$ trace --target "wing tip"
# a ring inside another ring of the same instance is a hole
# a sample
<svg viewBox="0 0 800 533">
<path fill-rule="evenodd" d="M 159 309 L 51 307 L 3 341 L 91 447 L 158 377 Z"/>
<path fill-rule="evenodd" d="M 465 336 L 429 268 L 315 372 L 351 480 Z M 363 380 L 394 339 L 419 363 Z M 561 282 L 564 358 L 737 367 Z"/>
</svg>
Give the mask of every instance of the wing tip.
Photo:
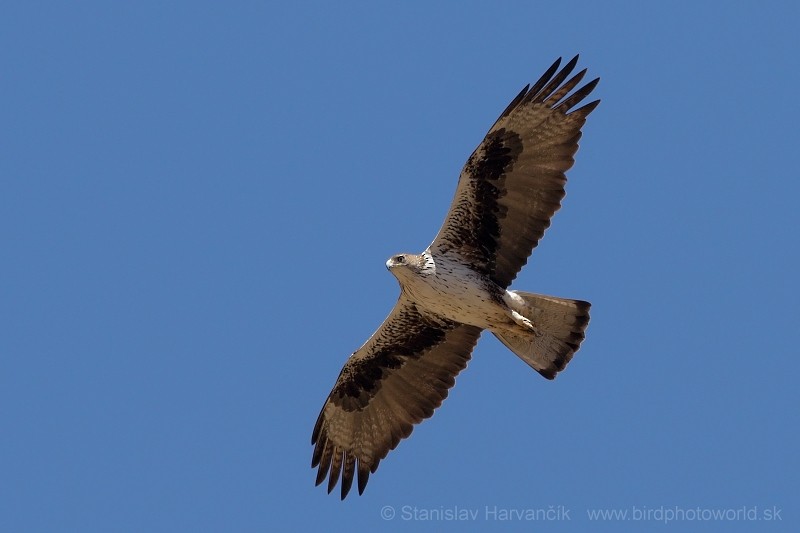
<svg viewBox="0 0 800 533">
<path fill-rule="evenodd" d="M 596 107 L 600 104 L 601 100 L 597 99 L 569 113 L 570 115 L 574 114 L 578 114 L 584 117 L 588 116 Z"/>
<path fill-rule="evenodd" d="M 352 451 L 344 450 L 329 441 L 326 435 L 320 435 L 320 439 L 312 457 L 312 468 L 318 468 L 315 480 L 315 486 L 319 486 L 327 479 L 327 493 L 331 494 L 338 484 L 340 484 L 340 497 L 343 501 L 350 492 L 355 478 L 357 482 L 358 494 L 363 495 L 371 473 L 375 473 L 381 459 L 366 461 L 358 459 Z"/>
<path fill-rule="evenodd" d="M 575 68 L 580 58 L 580 54 L 577 54 L 561 67 L 562 57 L 558 57 L 553 63 L 535 83 L 525 88 L 521 93 L 517 95 L 500 115 L 492 127 L 492 129 L 504 118 L 510 114 L 517 108 L 529 103 L 540 103 L 548 104 L 556 109 L 565 113 L 592 91 L 599 81 L 599 76 L 576 91 L 565 100 L 559 103 L 582 79 L 587 72 L 588 68 L 583 69 L 565 83 L 564 82 Z"/>
</svg>

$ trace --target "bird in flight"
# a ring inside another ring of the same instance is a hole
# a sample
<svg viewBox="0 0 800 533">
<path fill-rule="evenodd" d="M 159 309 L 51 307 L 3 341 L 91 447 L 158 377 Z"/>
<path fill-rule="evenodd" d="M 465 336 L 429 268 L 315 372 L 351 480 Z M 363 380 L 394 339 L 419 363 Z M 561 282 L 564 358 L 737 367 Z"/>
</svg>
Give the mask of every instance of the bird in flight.
<svg viewBox="0 0 800 533">
<path fill-rule="evenodd" d="M 360 494 L 386 454 L 411 433 L 414 425 L 431 416 L 446 397 L 458 373 L 465 368 L 482 330 L 487 329 L 515 354 L 548 380 L 565 368 L 581 344 L 589 321 L 590 303 L 507 289 L 547 229 L 565 194 L 566 172 L 573 165 L 583 124 L 600 101 L 596 100 L 575 109 L 595 88 L 599 77 L 574 91 L 586 74 L 586 68 L 569 78 L 577 63 L 578 55 L 559 70 L 560 57 L 533 86 L 526 86 L 502 113 L 462 168 L 454 198 L 442 227 L 429 247 L 420 254 L 400 253 L 385 263 L 402 288 L 396 305 L 377 331 L 347 360 L 318 417 L 312 435 L 312 468 L 318 467 L 316 485 L 328 478 L 329 494 L 341 478 L 341 499 L 346 498 L 356 475 Z"/>
</svg>

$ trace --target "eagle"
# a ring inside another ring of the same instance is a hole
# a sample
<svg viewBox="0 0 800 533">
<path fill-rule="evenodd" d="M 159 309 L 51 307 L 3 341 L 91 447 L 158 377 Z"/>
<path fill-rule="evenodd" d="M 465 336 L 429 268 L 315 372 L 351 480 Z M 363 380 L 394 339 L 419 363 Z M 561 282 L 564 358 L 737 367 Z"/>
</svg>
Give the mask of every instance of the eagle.
<svg viewBox="0 0 800 533">
<path fill-rule="evenodd" d="M 359 495 L 386 455 L 411 433 L 414 425 L 431 416 L 447 396 L 457 374 L 465 368 L 482 331 L 487 330 L 542 376 L 551 380 L 566 367 L 584 339 L 589 320 L 589 302 L 507 289 L 545 232 L 565 195 L 566 171 L 572 167 L 585 120 L 599 103 L 598 99 L 575 109 L 594 89 L 600 78 L 592 80 L 570 94 L 584 78 L 586 68 L 569 78 L 579 60 L 577 55 L 560 70 L 561 57 L 533 85 L 524 87 L 500 115 L 462 169 L 450 209 L 434 241 L 420 254 L 400 253 L 389 258 L 385 265 L 400 283 L 400 295 L 392 311 L 368 341 L 348 358 L 323 406 L 312 432 L 312 468 L 317 468 L 316 486 L 328 478 L 328 494 L 341 478 L 341 499 L 347 496 L 357 475 Z"/>
</svg>

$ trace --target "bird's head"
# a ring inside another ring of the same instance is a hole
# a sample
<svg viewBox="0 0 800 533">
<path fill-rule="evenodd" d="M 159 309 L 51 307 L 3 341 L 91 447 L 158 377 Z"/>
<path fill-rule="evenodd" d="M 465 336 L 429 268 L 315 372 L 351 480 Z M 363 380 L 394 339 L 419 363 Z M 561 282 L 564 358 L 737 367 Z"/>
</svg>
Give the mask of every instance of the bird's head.
<svg viewBox="0 0 800 533">
<path fill-rule="evenodd" d="M 412 254 L 403 253 L 403 254 L 394 255 L 387 260 L 386 263 L 387 268 L 391 271 L 398 269 L 405 268 L 409 268 L 416 264 L 415 258 L 418 257 Z"/>
<path fill-rule="evenodd" d="M 394 255 L 387 260 L 386 265 L 389 270 L 397 277 L 408 276 L 409 274 L 424 275 L 435 272 L 433 260 L 425 253 L 419 255 L 403 253 Z"/>
</svg>

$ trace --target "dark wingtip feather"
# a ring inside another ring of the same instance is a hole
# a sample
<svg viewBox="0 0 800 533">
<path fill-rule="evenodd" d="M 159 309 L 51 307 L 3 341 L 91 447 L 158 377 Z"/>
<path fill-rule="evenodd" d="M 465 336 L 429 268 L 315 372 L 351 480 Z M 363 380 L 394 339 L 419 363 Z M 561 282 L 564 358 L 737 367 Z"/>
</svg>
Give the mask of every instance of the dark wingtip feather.
<svg viewBox="0 0 800 533">
<path fill-rule="evenodd" d="M 357 471 L 358 477 L 358 491 L 359 495 L 362 495 L 364 491 L 368 481 L 370 473 L 370 469 L 369 465 L 359 460 Z"/>
<path fill-rule="evenodd" d="M 566 113 L 574 106 L 580 102 L 593 91 L 601 79 L 598 77 L 587 83 L 568 98 L 558 105 L 556 109 Z M 600 102 L 597 100 L 575 111 L 576 112 L 586 108 L 589 105 L 595 105 L 585 113 L 588 114 Z"/>
<path fill-rule="evenodd" d="M 355 462 L 356 461 L 355 456 L 351 453 L 346 453 L 341 480 L 341 499 L 344 500 L 351 488 L 353 483 Z"/>
<path fill-rule="evenodd" d="M 510 103 L 500 115 L 497 120 L 500 120 L 510 114 L 513 110 L 524 98 L 528 92 L 530 86 L 526 85 Z"/>
<path fill-rule="evenodd" d="M 567 70 L 571 71 L 577 65 L 580 55 L 581 54 L 577 54 L 565 65 L 564 70 Z"/>
<path fill-rule="evenodd" d="M 565 83 L 555 92 L 544 101 L 544 104 L 548 106 L 553 106 L 567 95 L 574 87 L 578 85 L 585 75 L 588 69 L 584 68 Z"/>
<path fill-rule="evenodd" d="M 601 100 L 599 99 L 589 103 L 582 107 L 569 114 L 576 113 L 581 114 L 585 117 L 595 109 L 599 104 Z"/>
<path fill-rule="evenodd" d="M 577 63 L 578 56 L 576 56 L 566 64 L 547 84 L 538 94 L 528 96 L 534 102 L 542 102 L 549 98 L 552 93 L 558 89 L 558 88 L 570 74 L 574 69 Z"/>
<path fill-rule="evenodd" d="M 320 412 L 312 432 L 311 443 L 312 445 L 316 444 L 320 434 L 323 421 L 323 416 L 325 409 L 325 405 L 324 405 Z"/>
<path fill-rule="evenodd" d="M 341 472 L 342 456 L 344 452 L 335 447 L 332 460 L 330 473 L 327 491 L 329 495 L 332 492 L 338 481 Z"/>
<path fill-rule="evenodd" d="M 561 64 L 562 57 L 558 57 L 545 72 L 534 85 L 535 88 L 538 87 L 537 91 L 541 89 L 552 77 L 557 71 Z"/>
<path fill-rule="evenodd" d="M 322 451 L 320 446 L 321 445 L 317 444 L 312 455 L 311 468 L 315 468 L 319 464 L 321 456 Z"/>
<path fill-rule="evenodd" d="M 320 457 L 317 462 L 318 466 L 318 470 L 316 478 L 316 486 L 320 485 L 325 478 L 329 470 L 333 451 L 326 441 L 323 451 L 320 453 Z M 312 464 L 312 468 L 317 465 Z"/>
<path fill-rule="evenodd" d="M 560 65 L 562 59 L 560 56 L 543 75 L 539 79 L 531 88 L 526 99 L 532 98 L 537 95 L 548 82 L 556 72 Z"/>
<path fill-rule="evenodd" d="M 353 480 L 352 476 L 348 477 L 349 476 L 343 476 L 341 486 L 341 500 L 344 500 L 348 494 L 351 488 Z"/>
<path fill-rule="evenodd" d="M 327 472 L 327 470 L 323 475 L 323 470 L 320 468 L 318 471 L 315 482 L 315 486 L 319 486 L 324 480 L 326 476 Z"/>
</svg>

